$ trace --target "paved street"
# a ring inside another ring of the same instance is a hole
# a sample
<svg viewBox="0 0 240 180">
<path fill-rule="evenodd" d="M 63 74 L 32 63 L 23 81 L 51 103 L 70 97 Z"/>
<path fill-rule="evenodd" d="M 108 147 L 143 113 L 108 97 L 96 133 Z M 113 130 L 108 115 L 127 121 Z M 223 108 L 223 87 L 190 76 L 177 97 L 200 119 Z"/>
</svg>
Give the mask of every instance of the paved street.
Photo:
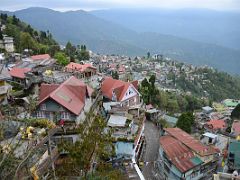
<svg viewBox="0 0 240 180">
<path fill-rule="evenodd" d="M 146 140 L 146 150 L 144 156 L 144 161 L 147 162 L 149 161 L 152 162 L 157 160 L 159 148 L 159 130 L 152 122 L 148 121 L 146 121 L 145 128 L 145 132 L 144 132 Z M 144 166 L 143 170 L 143 174 L 146 180 L 149 180 L 160 179 L 156 177 L 156 173 L 154 171 L 154 163 L 149 163 L 149 164 Z"/>
</svg>

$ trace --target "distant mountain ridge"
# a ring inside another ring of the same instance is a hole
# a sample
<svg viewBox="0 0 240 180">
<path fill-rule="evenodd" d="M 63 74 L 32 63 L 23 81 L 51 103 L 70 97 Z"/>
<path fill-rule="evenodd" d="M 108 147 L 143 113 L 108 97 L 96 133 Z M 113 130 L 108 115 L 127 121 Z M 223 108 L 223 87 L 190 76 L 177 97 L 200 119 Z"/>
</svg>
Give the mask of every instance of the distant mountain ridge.
<svg viewBox="0 0 240 180">
<path fill-rule="evenodd" d="M 189 63 L 199 65 L 209 65 L 224 71 L 235 74 L 239 74 L 240 63 L 239 59 L 240 55 L 240 51 L 215 45 L 190 40 L 169 35 L 165 35 L 157 33 L 142 32 L 140 33 L 110 21 L 105 20 L 85 11 L 78 11 L 60 12 L 44 8 L 30 8 L 14 12 L 14 14 L 22 20 L 30 24 L 35 28 L 42 30 L 49 30 L 53 35 L 53 36 L 59 43 L 64 44 L 69 40 L 75 44 L 86 44 L 93 52 L 108 54 L 120 54 L 133 56 L 140 55 L 146 55 L 147 52 L 163 54 L 175 59 Z"/>
<path fill-rule="evenodd" d="M 92 14 L 110 21 L 115 22 L 138 32 L 149 32 L 147 31 L 155 32 L 172 35 L 189 39 L 202 42 L 209 43 L 236 49 L 240 49 L 240 12 L 236 11 L 217 11 L 206 9 L 139 9 L 117 9 L 111 10 L 99 10 L 91 11 Z"/>
</svg>

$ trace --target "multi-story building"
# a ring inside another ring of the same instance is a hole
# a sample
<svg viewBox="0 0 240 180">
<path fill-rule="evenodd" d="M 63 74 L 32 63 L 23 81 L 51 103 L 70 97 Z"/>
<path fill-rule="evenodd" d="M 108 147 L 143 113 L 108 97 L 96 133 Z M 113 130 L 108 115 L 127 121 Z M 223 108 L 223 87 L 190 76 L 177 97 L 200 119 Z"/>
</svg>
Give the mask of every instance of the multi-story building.
<svg viewBox="0 0 240 180">
<path fill-rule="evenodd" d="M 3 35 L 3 39 L 1 40 L 0 41 L 0 49 L 4 49 L 8 52 L 10 52 L 8 53 L 14 52 L 14 41 L 12 37 L 9 37 L 5 35 Z"/>
<path fill-rule="evenodd" d="M 129 82 L 125 82 L 120 80 L 113 79 L 109 77 L 107 77 L 102 83 L 101 89 L 103 96 L 107 99 L 111 101 L 118 102 L 121 106 L 126 107 L 135 106 L 140 104 L 140 94 L 137 89 L 138 89 L 138 81 Z"/>
<path fill-rule="evenodd" d="M 200 178 L 207 179 L 211 179 L 213 172 L 215 172 L 217 165 L 218 156 L 218 152 L 215 147 L 203 145 L 199 140 L 197 140 L 190 135 L 178 128 L 166 128 L 164 135 L 160 139 L 159 160 L 158 162 L 160 174 L 166 179 L 202 179 Z"/>
<path fill-rule="evenodd" d="M 34 116 L 38 118 L 45 118 L 57 122 L 62 119 L 67 122 L 71 123 L 78 124 L 85 120 L 85 112 L 88 112 L 90 109 L 92 104 L 91 95 L 93 91 L 91 88 L 73 76 L 61 84 L 42 84 L 40 90 L 39 101 L 36 112 L 35 112 Z"/>
</svg>

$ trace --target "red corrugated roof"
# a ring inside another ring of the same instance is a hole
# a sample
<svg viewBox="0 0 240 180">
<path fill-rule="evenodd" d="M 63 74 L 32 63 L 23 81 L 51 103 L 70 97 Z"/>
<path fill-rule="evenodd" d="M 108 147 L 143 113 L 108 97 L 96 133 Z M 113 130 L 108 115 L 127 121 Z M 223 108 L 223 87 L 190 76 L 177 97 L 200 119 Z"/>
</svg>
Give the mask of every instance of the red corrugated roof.
<svg viewBox="0 0 240 180">
<path fill-rule="evenodd" d="M 136 80 L 131 82 L 135 88 L 136 89 L 138 90 L 138 81 Z"/>
<path fill-rule="evenodd" d="M 87 69 L 89 68 L 94 69 L 96 70 L 97 69 L 90 64 L 82 64 L 84 65 L 72 62 L 70 63 L 66 66 L 65 67 L 66 69 L 78 71 L 83 72 Z"/>
<path fill-rule="evenodd" d="M 106 77 L 104 81 L 102 83 L 101 90 L 104 96 L 110 99 L 112 99 L 113 94 L 113 90 L 116 95 L 118 101 L 121 101 L 125 94 L 125 93 L 128 89 L 130 85 L 133 85 L 137 92 L 137 90 L 134 85 L 134 84 L 136 85 L 136 83 L 135 83 L 133 84 L 129 82 L 126 82 L 119 80 L 114 79 L 110 77 Z"/>
<path fill-rule="evenodd" d="M 164 130 L 170 135 L 172 136 L 184 144 L 192 150 L 198 154 L 200 154 L 202 156 L 214 154 L 216 153 L 216 150 L 210 146 L 206 146 L 201 143 L 201 142 L 197 140 L 193 137 L 184 131 L 178 128 L 165 128 Z"/>
<path fill-rule="evenodd" d="M 49 54 L 39 54 L 41 55 L 37 55 L 31 56 L 31 59 L 35 61 L 38 60 L 43 60 L 50 59 L 51 58 Z"/>
<path fill-rule="evenodd" d="M 179 141 L 176 139 L 172 137 L 167 135 L 160 138 L 160 144 L 167 156 L 170 161 L 183 173 L 191 169 L 195 166 L 190 159 L 194 157 L 194 156 L 193 152 L 187 147 Z"/>
<path fill-rule="evenodd" d="M 41 84 L 40 91 L 40 93 L 39 98 L 40 102 L 47 97 L 61 85 L 57 84 Z"/>
<path fill-rule="evenodd" d="M 32 70 L 29 68 L 20 68 L 14 67 L 14 68 L 9 71 L 11 72 L 9 72 L 12 77 L 15 77 L 23 79 L 26 77 L 25 74 L 26 73 Z"/>
<path fill-rule="evenodd" d="M 79 115 L 83 108 L 85 104 L 85 99 L 87 95 L 87 93 L 90 97 L 93 91 L 93 90 L 81 81 L 76 78 L 73 76 L 60 85 L 52 84 L 50 85 L 42 84 L 40 89 L 39 104 L 40 104 L 46 100 L 46 99 L 50 98 L 52 99 L 63 106 L 71 112 L 75 114 L 75 115 Z"/>
<path fill-rule="evenodd" d="M 207 125 L 211 127 L 211 129 L 216 130 L 226 128 L 226 124 L 224 120 L 211 120 L 205 124 L 207 124 Z"/>
</svg>

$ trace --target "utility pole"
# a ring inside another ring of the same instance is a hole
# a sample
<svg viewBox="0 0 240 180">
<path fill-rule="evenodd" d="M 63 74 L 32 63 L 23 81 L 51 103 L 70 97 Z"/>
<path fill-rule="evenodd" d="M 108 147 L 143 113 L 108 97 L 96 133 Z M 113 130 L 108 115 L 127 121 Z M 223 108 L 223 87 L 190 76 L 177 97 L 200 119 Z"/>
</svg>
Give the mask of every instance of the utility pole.
<svg viewBox="0 0 240 180">
<path fill-rule="evenodd" d="M 55 167 L 52 156 L 51 145 L 51 140 L 49 132 L 49 130 L 47 127 L 46 130 L 48 137 L 48 141 L 47 145 L 48 149 L 48 155 L 50 156 L 50 160 L 53 172 L 53 177 L 54 175 L 53 179 L 56 180 L 57 179 L 56 176 L 55 171 Z"/>
</svg>

